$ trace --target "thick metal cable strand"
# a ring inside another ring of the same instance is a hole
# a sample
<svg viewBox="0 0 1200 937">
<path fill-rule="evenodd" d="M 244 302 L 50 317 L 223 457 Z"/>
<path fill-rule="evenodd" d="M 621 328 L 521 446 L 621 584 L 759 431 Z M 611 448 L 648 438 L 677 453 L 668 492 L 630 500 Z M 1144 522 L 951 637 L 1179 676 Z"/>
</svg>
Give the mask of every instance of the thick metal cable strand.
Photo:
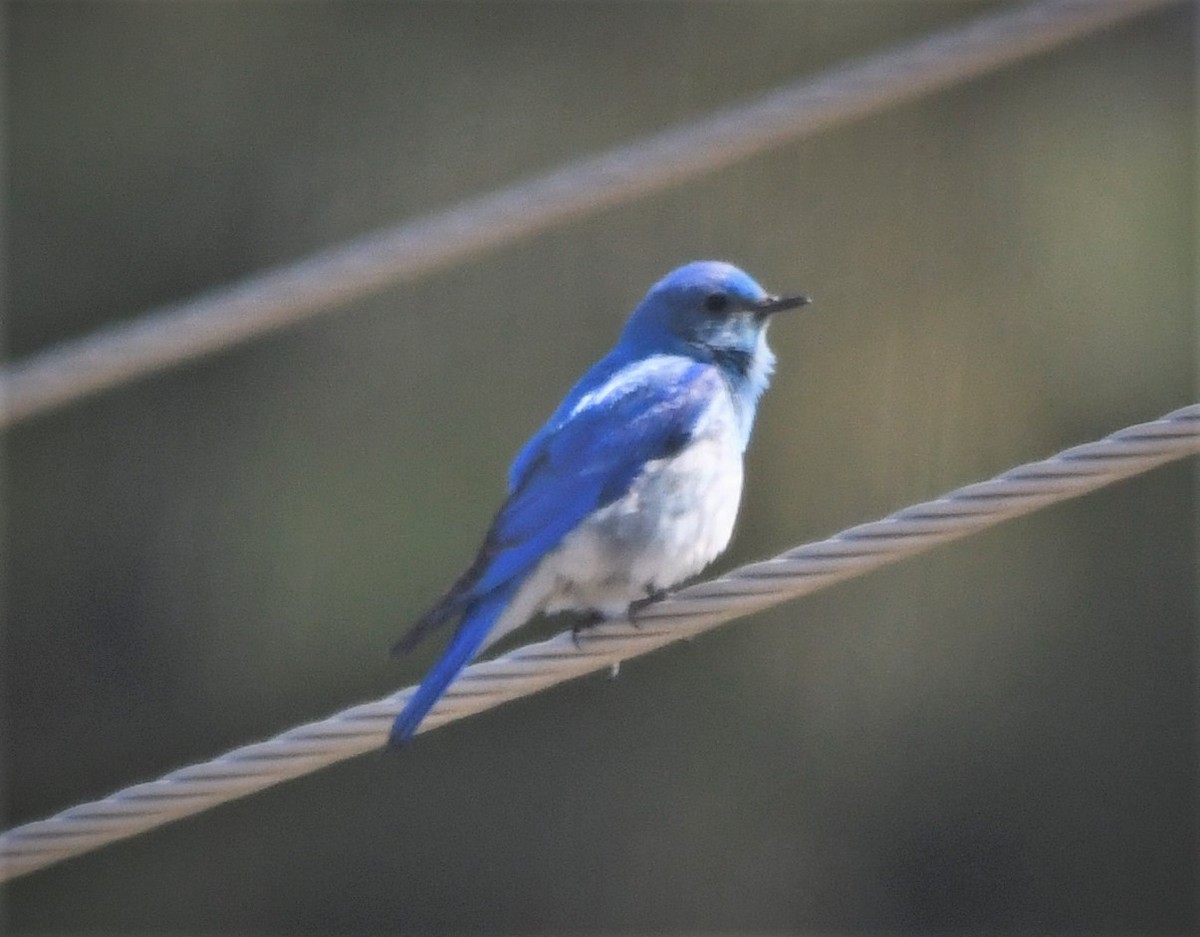
<svg viewBox="0 0 1200 937">
<path fill-rule="evenodd" d="M 960 488 L 934 501 L 908 507 L 881 520 L 851 528 L 831 538 L 795 548 L 772 559 L 741 567 L 725 576 L 686 588 L 637 614 L 635 623 L 609 622 L 583 631 L 575 641 L 569 631 L 466 669 L 421 725 L 422 732 L 653 650 L 735 618 L 808 593 L 1012 518 L 1200 451 L 1200 404 L 1193 404 L 1152 422 L 1127 428 L 1108 437 L 1011 470 L 988 481 Z M 25 824 L 0 835 L 0 880 L 6 880 L 377 748 L 384 743 L 392 720 L 414 689 L 410 687 L 382 700 L 361 705 L 230 752 L 210 762 L 182 768 L 154 781 L 136 785 L 95 802 L 79 805 L 50 818 Z"/>
<path fill-rule="evenodd" d="M 359 238 L 299 261 L 44 350 L 0 371 L 0 427 L 145 375 L 220 350 L 318 314 L 393 284 L 409 281 L 478 252 L 576 218 L 656 192 L 763 151 L 979 75 L 1167 3 L 1172 0 L 1045 0 L 990 15 L 777 89 L 758 98 L 425 217 Z"/>
</svg>

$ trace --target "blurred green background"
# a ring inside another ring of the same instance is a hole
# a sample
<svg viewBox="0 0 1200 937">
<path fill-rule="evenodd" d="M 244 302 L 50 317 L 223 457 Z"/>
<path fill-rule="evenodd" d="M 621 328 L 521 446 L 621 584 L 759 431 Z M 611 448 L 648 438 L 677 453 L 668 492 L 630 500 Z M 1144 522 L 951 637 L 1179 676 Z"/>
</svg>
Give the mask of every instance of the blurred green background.
<svg viewBox="0 0 1200 937">
<path fill-rule="evenodd" d="M 288 331 L 26 422 L 4 436 L 6 537 L 3 745 L 7 827 L 415 682 L 439 644 L 397 663 L 386 649 L 466 564 L 501 496 L 506 464 L 659 275 L 693 257 L 733 259 L 774 290 L 809 290 L 818 305 L 772 330 L 780 371 L 760 413 L 738 536 L 719 570 L 823 535 L 1197 400 L 1194 6 L 1155 13 L 992 75 L 499 250 Z M 626 665 L 618 679 L 589 678 L 424 736 L 400 757 L 373 754 L 16 881 L 0 893 L 8 933 L 51 933 L 1126 931 L 1185 934 L 1197 928 L 1197 478 L 1195 461 L 1159 470 Z M 8 3 L 8 355 L 11 359 L 354 236 L 435 209 L 1007 3 L 798 1 L 722 3 Z"/>
</svg>

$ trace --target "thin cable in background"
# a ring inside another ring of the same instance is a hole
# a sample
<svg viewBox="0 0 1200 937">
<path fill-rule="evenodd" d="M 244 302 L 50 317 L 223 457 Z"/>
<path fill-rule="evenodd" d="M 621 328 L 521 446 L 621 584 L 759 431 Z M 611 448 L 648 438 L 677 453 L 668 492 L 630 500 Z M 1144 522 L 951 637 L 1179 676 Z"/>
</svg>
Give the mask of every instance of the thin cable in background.
<svg viewBox="0 0 1200 937">
<path fill-rule="evenodd" d="M 979 18 L 785 86 L 702 119 L 602 153 L 437 213 L 362 237 L 295 262 L 52 347 L 0 370 L 0 428 L 96 393 L 281 329 L 395 284 L 408 282 L 479 252 L 539 232 L 551 226 L 646 196 L 764 151 L 974 77 L 1171 2 L 1167 0 L 1043 0 Z"/>
</svg>

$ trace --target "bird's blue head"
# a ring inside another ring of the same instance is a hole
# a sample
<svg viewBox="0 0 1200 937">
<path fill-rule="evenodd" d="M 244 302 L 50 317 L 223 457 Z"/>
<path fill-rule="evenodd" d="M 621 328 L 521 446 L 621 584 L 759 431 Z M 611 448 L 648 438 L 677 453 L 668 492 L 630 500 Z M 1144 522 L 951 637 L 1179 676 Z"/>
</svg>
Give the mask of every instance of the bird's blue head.
<svg viewBox="0 0 1200 937">
<path fill-rule="evenodd" d="M 808 296 L 777 297 L 768 293 L 748 274 L 727 262 L 699 261 L 677 268 L 653 286 L 631 316 L 621 336 L 621 344 L 637 354 L 679 354 L 719 365 L 733 383 L 756 396 L 766 387 L 775 359 L 766 342 L 766 330 L 773 313 L 808 304 Z"/>
</svg>

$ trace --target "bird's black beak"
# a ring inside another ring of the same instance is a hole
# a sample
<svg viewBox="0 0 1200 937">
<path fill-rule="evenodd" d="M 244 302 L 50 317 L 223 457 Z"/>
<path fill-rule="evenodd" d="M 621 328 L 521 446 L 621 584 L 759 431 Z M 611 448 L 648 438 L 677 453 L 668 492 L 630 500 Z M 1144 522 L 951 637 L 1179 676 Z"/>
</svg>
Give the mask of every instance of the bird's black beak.
<svg viewBox="0 0 1200 937">
<path fill-rule="evenodd" d="M 779 297 L 770 296 L 758 302 L 754 307 L 755 311 L 759 316 L 764 318 L 775 313 L 804 306 L 811 302 L 810 296 L 801 294 L 793 296 Z"/>
</svg>

